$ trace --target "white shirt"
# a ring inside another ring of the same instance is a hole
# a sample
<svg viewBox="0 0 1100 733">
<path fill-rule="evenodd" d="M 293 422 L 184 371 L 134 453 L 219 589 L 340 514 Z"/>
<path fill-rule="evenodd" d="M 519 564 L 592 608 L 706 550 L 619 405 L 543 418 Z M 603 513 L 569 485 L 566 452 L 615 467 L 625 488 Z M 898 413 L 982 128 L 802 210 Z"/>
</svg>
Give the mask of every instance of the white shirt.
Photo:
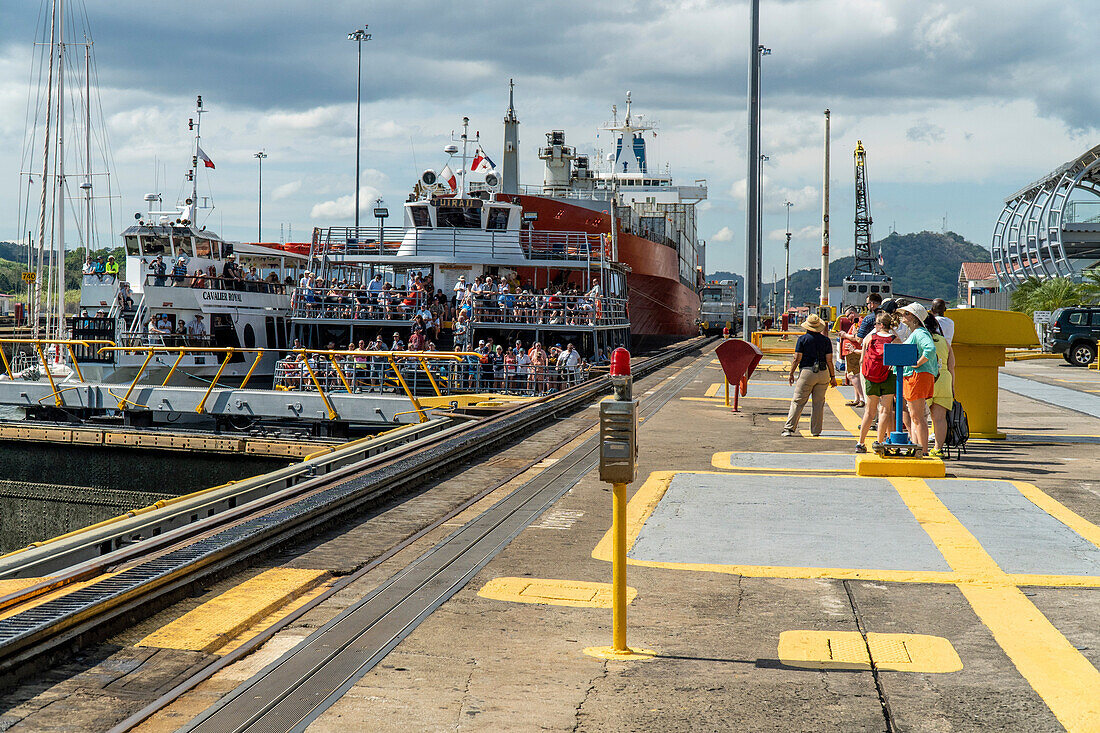
<svg viewBox="0 0 1100 733">
<path fill-rule="evenodd" d="M 204 323 L 197 318 L 193 318 L 186 326 L 188 334 L 196 336 L 201 335 L 206 335 L 206 328 Z"/>
<path fill-rule="evenodd" d="M 557 367 L 574 367 L 578 365 L 579 361 L 579 353 L 575 350 L 563 350 L 559 356 L 556 363 Z"/>
<path fill-rule="evenodd" d="M 453 289 L 456 293 L 460 293 L 466 290 L 468 286 L 465 280 L 458 280 L 454 286 Z"/>
<path fill-rule="evenodd" d="M 949 344 L 952 344 L 955 327 L 953 320 L 945 316 L 936 316 L 936 319 L 944 336 Z"/>
<path fill-rule="evenodd" d="M 371 292 L 377 292 L 382 290 L 384 286 L 384 282 L 380 279 L 372 279 L 368 284 L 367 289 Z"/>
</svg>

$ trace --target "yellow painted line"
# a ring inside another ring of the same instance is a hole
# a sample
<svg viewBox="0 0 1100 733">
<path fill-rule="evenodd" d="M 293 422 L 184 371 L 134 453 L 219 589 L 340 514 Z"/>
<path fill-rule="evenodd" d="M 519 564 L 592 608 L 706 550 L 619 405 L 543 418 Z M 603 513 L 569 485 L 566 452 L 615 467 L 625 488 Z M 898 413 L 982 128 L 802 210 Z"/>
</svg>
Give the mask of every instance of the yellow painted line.
<svg viewBox="0 0 1100 733">
<path fill-rule="evenodd" d="M 957 571 L 923 571 L 785 566 L 769 566 L 701 563 L 681 563 L 641 560 L 627 557 L 628 565 L 695 572 L 708 572 L 764 578 L 862 580 L 885 582 L 942 584 L 956 584 L 974 578 Z M 627 504 L 627 550 L 634 544 L 642 528 L 666 492 L 674 476 L 679 473 L 718 475 L 729 475 L 728 471 L 658 471 L 650 474 Z M 1100 587 L 1100 577 L 1094 576 L 1016 574 L 1005 576 L 1012 585 L 1031 586 L 1087 588 Z M 594 559 L 611 562 L 612 537 L 610 528 L 601 538 L 591 553 Z M 970 481 L 992 481 L 997 479 L 966 479 Z"/>
<path fill-rule="evenodd" d="M 246 629 L 294 599 L 325 581 L 330 576 L 327 570 L 277 568 L 265 571 L 192 610 L 142 639 L 136 646 L 154 647 L 211 652 L 225 645 Z"/>
<path fill-rule="evenodd" d="M 685 401 L 693 401 L 704 402 L 724 406 L 724 397 L 720 398 L 698 397 L 680 397 L 679 399 Z M 751 394 L 740 397 L 741 401 L 748 399 L 777 401 L 790 403 L 790 397 L 758 397 Z M 731 390 L 731 405 L 733 400 L 733 395 Z"/>
<path fill-rule="evenodd" d="M 612 585 L 608 583 L 562 579 L 546 579 L 511 577 L 499 577 L 491 580 L 478 591 L 478 595 L 487 599 L 510 602 L 592 608 L 612 608 Z M 627 587 L 627 604 L 631 603 L 638 593 L 635 588 Z"/>
<path fill-rule="evenodd" d="M 26 588 L 39 583 L 48 578 L 43 577 L 36 577 L 32 578 L 24 578 L 6 579 L 0 580 L 0 596 L 6 595 Z"/>
<path fill-rule="evenodd" d="M 704 396 L 709 397 L 713 397 L 717 396 L 719 391 L 723 389 L 725 383 L 714 383 L 707 389 Z M 731 399 L 732 397 L 732 390 L 737 388 L 735 385 L 731 385 Z"/>
<path fill-rule="evenodd" d="M 853 408 L 845 404 L 846 399 L 839 389 L 831 388 L 826 391 L 826 404 L 840 422 L 844 430 L 848 431 L 853 437 L 859 437 L 862 421 L 862 415 Z"/>
<path fill-rule="evenodd" d="M 741 453 L 745 451 L 736 451 L 734 452 L 717 452 L 712 455 L 711 463 L 715 468 L 745 472 L 780 473 L 814 473 L 837 474 L 852 474 L 852 469 L 790 468 L 766 467 L 750 467 L 731 464 L 733 453 Z M 815 456 L 822 455 L 849 455 L 841 453 L 807 453 L 803 454 L 782 452 L 767 452 L 753 451 L 753 455 L 779 455 L 783 456 L 802 455 L 808 462 L 812 462 Z"/>
<path fill-rule="evenodd" d="M 1026 482 L 1011 482 L 1028 500 L 1047 513 L 1096 546 L 1100 548 L 1100 527 L 1083 518 L 1034 485 Z"/>
<path fill-rule="evenodd" d="M 778 657 L 783 664 L 799 668 L 869 670 L 873 667 L 879 670 L 924 673 L 948 673 L 961 670 L 964 666 L 950 641 L 942 637 L 919 634 L 895 633 L 868 633 L 866 640 L 856 631 L 793 630 L 781 633 L 778 646 Z"/>
<path fill-rule="evenodd" d="M 891 482 L 953 570 L 965 576 L 958 586 L 978 617 L 988 629 L 1022 675 L 1068 731 L 1095 731 L 1100 717 L 1100 672 L 1050 622 L 1013 583 L 1012 578 L 999 567 L 977 540 L 947 508 L 922 479 L 894 478 Z"/>
<path fill-rule="evenodd" d="M 45 603 L 62 597 L 100 581 L 111 577 L 116 573 L 106 573 L 90 579 L 70 583 L 60 586 L 54 590 L 38 595 L 24 603 L 11 606 L 0 611 L 0 619 L 5 619 L 14 615 L 41 605 Z"/>
</svg>

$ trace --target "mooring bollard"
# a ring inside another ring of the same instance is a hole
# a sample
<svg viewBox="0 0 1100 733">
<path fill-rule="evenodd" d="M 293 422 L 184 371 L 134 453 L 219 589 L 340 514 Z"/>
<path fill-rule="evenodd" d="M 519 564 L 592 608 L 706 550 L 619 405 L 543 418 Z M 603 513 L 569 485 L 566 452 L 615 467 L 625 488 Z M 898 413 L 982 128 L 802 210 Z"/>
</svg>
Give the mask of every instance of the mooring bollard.
<svg viewBox="0 0 1100 733">
<path fill-rule="evenodd" d="M 626 617 L 627 595 L 626 572 L 627 556 L 626 505 L 626 486 L 636 478 L 637 438 L 637 402 L 632 396 L 632 381 L 629 351 L 620 347 L 614 351 L 611 358 L 610 375 L 614 390 L 613 397 L 600 403 L 600 480 L 613 484 L 612 529 L 613 544 L 612 561 L 612 645 L 608 647 L 594 647 L 586 649 L 586 653 L 597 657 L 618 659 L 649 658 L 655 654 L 649 650 L 632 650 L 626 643 Z"/>
</svg>

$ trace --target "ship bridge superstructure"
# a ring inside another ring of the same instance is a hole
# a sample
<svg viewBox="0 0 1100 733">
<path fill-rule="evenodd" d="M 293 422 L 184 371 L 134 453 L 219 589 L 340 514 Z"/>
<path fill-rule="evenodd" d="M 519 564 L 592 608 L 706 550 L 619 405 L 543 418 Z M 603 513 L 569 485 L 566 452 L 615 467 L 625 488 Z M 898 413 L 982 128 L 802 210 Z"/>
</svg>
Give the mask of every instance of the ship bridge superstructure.
<svg viewBox="0 0 1100 733">
<path fill-rule="evenodd" d="M 1100 144 L 1009 196 L 997 220 L 992 238 L 991 255 L 994 270 L 1002 286 L 1017 285 L 1032 277 L 1041 279 L 1072 276 L 1100 258 Z M 1096 198 L 1083 197 L 1089 193 Z"/>
</svg>

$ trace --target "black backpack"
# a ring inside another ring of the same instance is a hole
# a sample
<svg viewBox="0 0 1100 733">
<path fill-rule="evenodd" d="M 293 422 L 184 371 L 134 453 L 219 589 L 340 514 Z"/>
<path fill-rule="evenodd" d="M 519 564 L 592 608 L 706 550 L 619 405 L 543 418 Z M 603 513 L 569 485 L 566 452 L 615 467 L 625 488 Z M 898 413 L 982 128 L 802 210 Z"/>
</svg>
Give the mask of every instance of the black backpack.
<svg viewBox="0 0 1100 733">
<path fill-rule="evenodd" d="M 956 449 L 956 459 L 960 458 L 962 453 L 966 452 L 966 443 L 969 437 L 969 428 L 966 413 L 961 404 L 956 399 L 947 415 L 947 433 L 944 442 L 945 452 L 952 448 Z"/>
</svg>

